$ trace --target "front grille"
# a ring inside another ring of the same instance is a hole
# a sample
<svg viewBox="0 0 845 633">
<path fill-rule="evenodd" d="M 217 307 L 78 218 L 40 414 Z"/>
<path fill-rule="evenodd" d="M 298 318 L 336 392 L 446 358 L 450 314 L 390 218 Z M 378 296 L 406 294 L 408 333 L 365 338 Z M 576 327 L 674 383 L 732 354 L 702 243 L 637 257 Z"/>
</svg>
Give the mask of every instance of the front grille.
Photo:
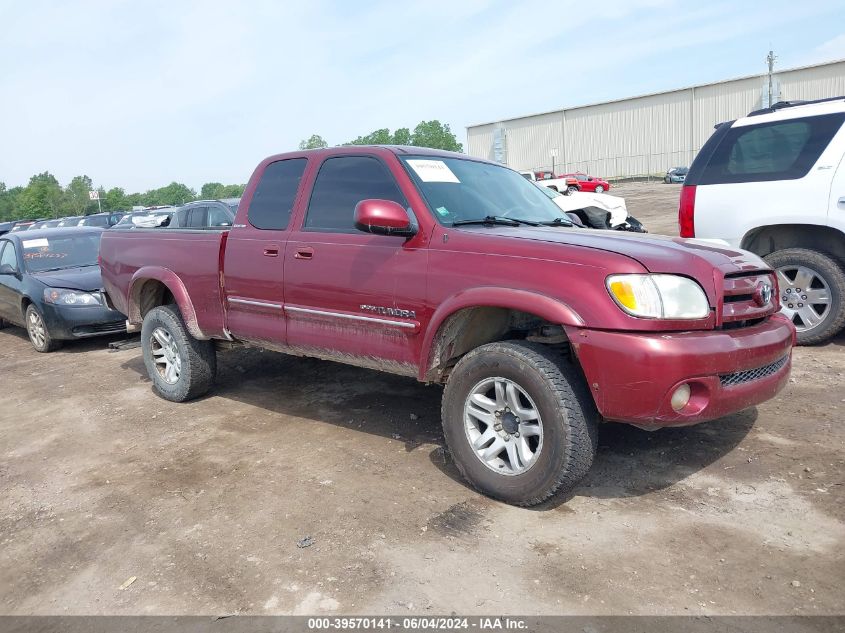
<svg viewBox="0 0 845 633">
<path fill-rule="evenodd" d="M 725 276 L 723 283 L 723 289 L 721 317 L 722 327 L 729 327 L 735 323 L 740 323 L 739 327 L 747 326 L 777 311 L 778 303 L 775 280 L 771 271 L 751 271 Z M 770 292 L 769 301 L 761 305 L 755 301 L 755 295 L 762 286 L 768 286 Z"/>
<path fill-rule="evenodd" d="M 126 327 L 125 321 L 115 321 L 111 322 L 78 326 L 73 328 L 73 333 L 78 335 L 83 334 L 105 333 L 125 331 Z"/>
<path fill-rule="evenodd" d="M 773 375 L 786 365 L 789 359 L 789 354 L 776 361 L 767 365 L 753 369 L 728 374 L 724 374 L 719 376 L 722 387 L 734 386 Z"/>
</svg>

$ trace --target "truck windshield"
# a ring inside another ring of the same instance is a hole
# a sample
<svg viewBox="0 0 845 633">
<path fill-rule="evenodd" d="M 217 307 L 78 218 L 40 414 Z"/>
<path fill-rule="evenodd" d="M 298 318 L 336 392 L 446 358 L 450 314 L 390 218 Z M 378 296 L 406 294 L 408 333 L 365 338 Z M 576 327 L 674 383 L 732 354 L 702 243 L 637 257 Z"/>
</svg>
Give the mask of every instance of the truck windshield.
<svg viewBox="0 0 845 633">
<path fill-rule="evenodd" d="M 401 156 L 401 160 L 428 204 L 435 218 L 443 225 L 467 224 L 475 220 L 481 221 L 487 218 L 509 219 L 526 224 L 532 223 L 556 226 L 572 226 L 569 217 L 534 184 L 518 173 L 502 166 L 460 158 L 423 156 Z"/>
</svg>

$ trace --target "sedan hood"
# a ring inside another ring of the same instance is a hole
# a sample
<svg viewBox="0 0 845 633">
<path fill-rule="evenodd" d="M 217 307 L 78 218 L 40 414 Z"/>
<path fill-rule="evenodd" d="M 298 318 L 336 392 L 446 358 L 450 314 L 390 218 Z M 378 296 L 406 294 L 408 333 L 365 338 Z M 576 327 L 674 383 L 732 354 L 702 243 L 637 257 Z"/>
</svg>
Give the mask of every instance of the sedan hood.
<svg viewBox="0 0 845 633">
<path fill-rule="evenodd" d="M 54 271 L 50 271 L 39 273 L 32 273 L 32 277 L 50 287 L 65 288 L 74 290 L 89 291 L 99 291 L 102 287 L 102 283 L 99 265 L 86 267 L 72 268 Z"/>
<path fill-rule="evenodd" d="M 678 273 L 693 276 L 702 281 L 713 278 L 713 268 L 719 269 L 724 275 L 738 272 L 769 269 L 768 265 L 754 254 L 744 251 L 720 247 L 710 243 L 693 239 L 616 231 L 587 229 L 530 227 L 512 227 L 495 226 L 469 229 L 480 233 L 486 231 L 497 236 L 514 238 L 529 241 L 541 241 L 596 249 L 625 255 L 637 261 L 649 271 L 655 273 Z"/>
</svg>

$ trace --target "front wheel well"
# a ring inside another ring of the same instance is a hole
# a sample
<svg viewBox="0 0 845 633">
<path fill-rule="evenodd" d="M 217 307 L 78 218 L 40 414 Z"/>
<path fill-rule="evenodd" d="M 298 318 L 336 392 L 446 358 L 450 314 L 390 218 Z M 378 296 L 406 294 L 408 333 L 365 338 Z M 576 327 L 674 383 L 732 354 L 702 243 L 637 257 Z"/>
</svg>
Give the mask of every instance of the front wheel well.
<svg viewBox="0 0 845 633">
<path fill-rule="evenodd" d="M 805 248 L 831 254 L 841 260 L 845 260 L 845 233 L 832 227 L 817 225 L 784 224 L 760 227 L 748 232 L 741 241 L 741 248 L 748 250 L 762 257 L 777 251 L 789 248 Z"/>
<path fill-rule="evenodd" d="M 426 376 L 428 382 L 445 382 L 451 370 L 463 356 L 480 346 L 489 343 L 508 340 L 524 340 L 549 345 L 564 346 L 568 352 L 568 339 L 562 326 L 548 321 L 536 315 L 515 309 L 487 306 L 463 308 L 448 317 L 440 326 L 432 344 Z"/>
</svg>

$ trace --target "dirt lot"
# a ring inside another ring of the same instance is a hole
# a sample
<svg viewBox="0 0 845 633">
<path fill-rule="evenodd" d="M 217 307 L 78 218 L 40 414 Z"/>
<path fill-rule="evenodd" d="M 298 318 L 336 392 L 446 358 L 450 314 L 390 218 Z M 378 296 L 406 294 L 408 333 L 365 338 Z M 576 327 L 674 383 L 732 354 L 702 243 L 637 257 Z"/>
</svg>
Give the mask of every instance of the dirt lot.
<svg viewBox="0 0 845 633">
<path fill-rule="evenodd" d="M 218 384 L 211 396 L 183 406 L 166 402 L 152 394 L 138 349 L 109 351 L 104 340 L 84 342 L 47 356 L 33 352 L 22 330 L 5 329 L 0 336 L 0 614 L 450 613 L 575 614 L 812 614 L 845 613 L 845 506 L 842 502 L 845 477 L 845 336 L 824 347 L 797 349 L 792 383 L 775 401 L 710 424 L 650 433 L 616 424 L 602 427 L 599 457 L 589 477 L 569 496 L 532 510 L 509 507 L 479 496 L 462 483 L 443 449 L 438 415 L 441 390 L 405 379 L 334 364 L 248 350 L 221 354 Z M 677 186 L 635 184 L 619 188 L 631 211 L 654 231 L 674 231 Z M 296 547 L 305 536 L 313 540 L 311 547 Z"/>
</svg>

